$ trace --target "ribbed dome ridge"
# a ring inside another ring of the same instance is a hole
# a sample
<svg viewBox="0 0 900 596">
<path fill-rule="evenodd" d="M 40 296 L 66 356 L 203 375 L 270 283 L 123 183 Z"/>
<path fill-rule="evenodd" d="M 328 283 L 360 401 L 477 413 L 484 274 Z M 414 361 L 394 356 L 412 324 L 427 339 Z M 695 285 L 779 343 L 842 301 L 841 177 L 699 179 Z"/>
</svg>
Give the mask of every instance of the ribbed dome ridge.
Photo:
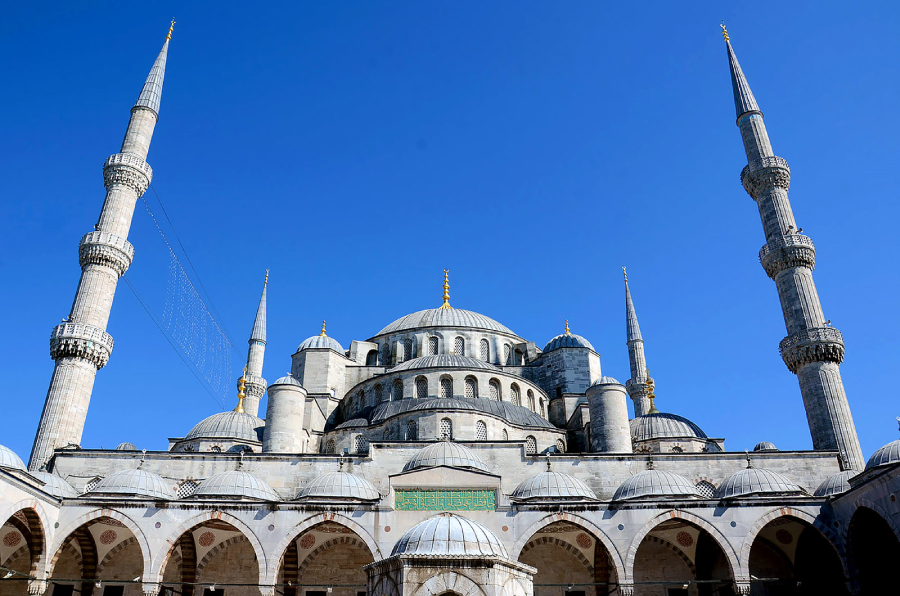
<svg viewBox="0 0 900 596">
<path fill-rule="evenodd" d="M 596 494 L 581 480 L 567 474 L 550 471 L 545 471 L 521 482 L 510 496 L 516 500 L 570 499 L 583 500 L 597 500 Z"/>
<path fill-rule="evenodd" d="M 137 447 L 131 442 L 124 442 L 119 444 L 116 448 L 117 451 L 138 451 Z"/>
<path fill-rule="evenodd" d="M 154 473 L 139 469 L 130 469 L 116 472 L 103 479 L 88 494 L 115 494 L 119 495 L 165 499 L 171 499 L 175 497 L 167 482 L 160 476 Z"/>
<path fill-rule="evenodd" d="M 789 479 L 781 474 L 761 468 L 748 468 L 740 471 L 727 478 L 718 488 L 715 494 L 716 498 L 727 499 L 743 496 L 790 493 L 803 493 L 802 489 Z"/>
<path fill-rule="evenodd" d="M 227 471 L 203 480 L 192 494 L 193 497 L 235 497 L 271 501 L 280 501 L 281 497 L 263 480 L 249 473 L 242 471 Z"/>
<path fill-rule="evenodd" d="M 830 477 L 823 481 L 815 491 L 813 496 L 821 497 L 825 497 L 843 493 L 851 489 L 848 479 L 858 472 L 850 470 L 845 470 Z"/>
<path fill-rule="evenodd" d="M 706 435 L 699 426 L 684 417 L 668 413 L 656 413 L 636 417 L 630 421 L 631 432 L 633 441 L 640 441 L 661 438 L 692 438 L 707 439 Z"/>
<path fill-rule="evenodd" d="M 381 499 L 381 495 L 373 485 L 365 479 L 350 473 L 338 471 L 318 476 L 308 483 L 300 492 L 297 499 L 348 499 L 366 501 L 376 501 Z"/>
<path fill-rule="evenodd" d="M 456 308 L 435 308 L 412 313 L 398 319 L 378 332 L 375 337 L 401 331 L 430 327 L 444 327 L 471 328 L 497 332 L 515 336 L 516 334 L 508 328 L 493 319 L 475 312 Z"/>
<path fill-rule="evenodd" d="M 398 541 L 393 548 L 391 555 L 433 556 L 438 557 L 482 557 L 489 556 L 505 558 L 509 557 L 507 550 L 498 537 L 483 525 L 470 519 L 449 513 L 443 513 L 437 516 L 424 520 L 406 532 Z"/>
<path fill-rule="evenodd" d="M 544 347 L 543 352 L 549 352 L 561 348 L 588 348 L 594 351 L 596 351 L 590 342 L 585 338 L 579 335 L 571 333 L 563 333 L 550 340 Z"/>
<path fill-rule="evenodd" d="M 659 470 L 644 470 L 625 481 L 616 491 L 613 497 L 614 501 L 634 499 L 649 497 L 695 497 L 699 496 L 695 486 L 683 476 L 676 474 Z"/>
<path fill-rule="evenodd" d="M 499 371 L 500 369 L 494 365 L 478 359 L 455 355 L 445 354 L 439 354 L 415 358 L 399 364 L 392 368 L 391 372 L 406 370 L 433 368 L 468 368 L 486 370 Z"/>
<path fill-rule="evenodd" d="M 871 456 L 866 465 L 866 469 L 870 469 L 881 466 L 892 464 L 900 461 L 900 440 L 896 440 L 880 448 Z"/>
<path fill-rule="evenodd" d="M 410 471 L 415 469 L 439 466 L 470 468 L 488 472 L 488 467 L 473 451 L 461 445 L 448 441 L 440 441 L 427 446 L 415 454 L 404 467 L 402 471 Z"/>
<path fill-rule="evenodd" d="M 772 443 L 768 441 L 763 441 L 756 444 L 753 449 L 754 452 L 778 451 L 777 447 Z"/>
<path fill-rule="evenodd" d="M 66 481 L 60 477 L 54 474 L 41 471 L 29 473 L 46 484 L 40 488 L 46 493 L 59 498 L 73 498 L 78 496 L 78 492 Z"/>
<path fill-rule="evenodd" d="M 200 438 L 233 439 L 239 439 L 251 441 L 260 441 L 260 435 L 265 422 L 261 419 L 250 414 L 231 411 L 217 413 L 208 417 L 193 427 L 189 433 L 185 436 L 184 440 L 190 440 Z"/>
<path fill-rule="evenodd" d="M 10 449 L 0 444 L 0 467 L 10 468 L 25 471 L 26 467 L 21 458 L 14 452 Z"/>
<path fill-rule="evenodd" d="M 317 335 L 308 338 L 302 342 L 298 348 L 298 351 L 309 349 L 330 349 L 343 354 L 345 350 L 338 341 L 333 338 L 328 336 Z"/>
</svg>

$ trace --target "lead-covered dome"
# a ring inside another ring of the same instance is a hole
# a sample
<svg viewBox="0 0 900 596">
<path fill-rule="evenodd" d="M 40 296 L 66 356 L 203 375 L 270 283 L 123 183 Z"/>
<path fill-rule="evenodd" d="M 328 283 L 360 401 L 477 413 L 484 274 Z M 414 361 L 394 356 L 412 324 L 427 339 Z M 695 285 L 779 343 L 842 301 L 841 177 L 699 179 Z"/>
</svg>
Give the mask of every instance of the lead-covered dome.
<svg viewBox="0 0 900 596">
<path fill-rule="evenodd" d="M 594 348 L 587 339 L 579 335 L 568 332 L 557 336 L 550 340 L 544 347 L 543 352 L 549 352 L 561 348 L 587 348 L 596 352 Z"/>
<path fill-rule="evenodd" d="M 213 476 L 202 481 L 192 494 L 192 497 L 224 497 L 229 498 L 252 499 L 266 501 L 280 501 L 281 497 L 263 480 L 249 473 L 242 471 L 227 471 Z"/>
<path fill-rule="evenodd" d="M 591 383 L 591 386 L 608 385 L 621 385 L 621 383 L 616 379 L 610 376 L 603 376 Z"/>
<path fill-rule="evenodd" d="M 467 518 L 449 513 L 443 513 L 419 523 L 405 533 L 394 546 L 391 555 L 454 557 L 495 557 L 508 558 L 508 552 L 498 537 L 483 525 Z"/>
<path fill-rule="evenodd" d="M 326 335 L 316 335 L 308 338 L 302 342 L 298 348 L 298 351 L 302 351 L 308 349 L 330 349 L 342 354 L 344 353 L 344 349 L 338 341 Z"/>
<path fill-rule="evenodd" d="M 286 375 L 279 378 L 269 385 L 271 386 L 278 385 L 291 385 L 295 386 L 302 387 L 301 383 L 297 379 L 290 375 Z"/>
<path fill-rule="evenodd" d="M 745 496 L 758 496 L 776 494 L 802 494 L 803 490 L 791 480 L 780 474 L 763 468 L 746 468 L 734 474 L 725 480 L 716 490 L 715 497 L 719 499 L 727 499 Z"/>
<path fill-rule="evenodd" d="M 768 441 L 763 441 L 756 444 L 753 449 L 754 452 L 773 452 L 778 451 L 777 447 L 772 443 Z"/>
<path fill-rule="evenodd" d="M 402 415 L 412 411 L 442 410 L 447 411 L 467 411 L 478 412 L 500 418 L 511 424 L 521 427 L 539 428 L 560 431 L 556 427 L 536 413 L 523 406 L 518 406 L 510 402 L 484 398 L 428 398 L 426 399 L 405 399 L 383 402 L 374 407 L 367 415 L 370 424 L 377 424 L 395 416 Z"/>
<path fill-rule="evenodd" d="M 496 321 L 490 318 L 475 312 L 456 308 L 434 308 L 420 311 L 401 317 L 378 332 L 375 337 L 397 332 L 422 328 L 435 327 L 471 328 L 496 332 L 516 336 L 513 331 Z"/>
<path fill-rule="evenodd" d="M 206 418 L 192 428 L 183 440 L 190 440 L 203 438 L 220 439 L 238 439 L 250 441 L 261 441 L 265 421 L 247 413 L 228 411 L 215 414 Z"/>
<path fill-rule="evenodd" d="M 485 361 L 469 357 L 447 354 L 439 354 L 414 358 L 399 364 L 392 368 L 390 372 L 431 368 L 464 368 L 499 371 L 499 368 Z"/>
<path fill-rule="evenodd" d="M 597 500 L 596 494 L 581 480 L 567 474 L 550 471 L 545 471 L 521 482 L 509 497 L 515 500 L 525 501 L 562 500 Z"/>
<path fill-rule="evenodd" d="M 440 441 L 427 446 L 416 453 L 403 468 L 404 472 L 416 469 L 440 466 L 474 469 L 485 472 L 489 471 L 487 465 L 471 450 L 461 445 L 448 441 Z"/>
<path fill-rule="evenodd" d="M 896 463 L 900 460 L 900 440 L 896 440 L 880 448 L 871 456 L 866 465 L 866 470 L 878 467 Z"/>
<path fill-rule="evenodd" d="M 138 449 L 133 443 L 129 442 L 124 442 L 119 444 L 116 448 L 117 451 L 137 451 Z"/>
<path fill-rule="evenodd" d="M 653 497 L 657 498 L 664 497 L 696 497 L 700 496 L 695 486 L 683 476 L 659 470 L 652 469 L 639 472 L 620 485 L 614 494 L 613 499 L 615 501 Z"/>
<path fill-rule="evenodd" d="M 693 422 L 681 416 L 668 413 L 655 413 L 636 417 L 630 421 L 632 441 L 640 441 L 664 438 L 688 438 L 707 439 L 707 435 Z"/>
<path fill-rule="evenodd" d="M 0 467 L 10 468 L 25 471 L 26 467 L 21 458 L 14 452 L 10 449 L 0 444 Z"/>
<path fill-rule="evenodd" d="M 377 501 L 381 499 L 381 495 L 370 482 L 353 474 L 339 471 L 318 476 L 308 483 L 298 494 L 297 499 L 349 500 L 360 501 Z"/>
<path fill-rule="evenodd" d="M 851 470 L 845 470 L 830 477 L 823 481 L 815 491 L 813 496 L 820 497 L 827 497 L 843 493 L 850 490 L 849 478 L 858 473 Z"/>
<path fill-rule="evenodd" d="M 101 480 L 88 494 L 93 495 L 100 495 L 109 494 L 123 496 L 146 497 L 161 499 L 171 499 L 175 497 L 167 482 L 160 475 L 140 469 L 130 469 L 116 472 Z"/>
<path fill-rule="evenodd" d="M 73 498 L 78 496 L 78 492 L 66 481 L 60 477 L 48 472 L 39 471 L 37 472 L 30 472 L 31 475 L 45 483 L 44 486 L 40 487 L 43 492 L 59 498 Z"/>
</svg>

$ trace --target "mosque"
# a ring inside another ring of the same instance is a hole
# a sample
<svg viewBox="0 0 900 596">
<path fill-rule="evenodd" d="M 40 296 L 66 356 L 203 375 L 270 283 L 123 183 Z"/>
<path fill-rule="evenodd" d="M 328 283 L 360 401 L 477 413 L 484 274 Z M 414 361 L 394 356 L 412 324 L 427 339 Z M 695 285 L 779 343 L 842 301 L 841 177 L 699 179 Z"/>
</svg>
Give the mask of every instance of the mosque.
<svg viewBox="0 0 900 596">
<path fill-rule="evenodd" d="M 764 120 L 723 27 L 740 136 L 748 157 L 740 181 L 759 208 L 765 239 L 758 258 L 779 292 L 787 333 L 778 346 L 786 366 L 797 375 L 814 447 L 812 451 L 785 451 L 761 441 L 751 453 L 727 451 L 725 441 L 680 415 L 658 411 L 634 301 L 625 277 L 625 338 L 631 374 L 624 384 L 602 372 L 600 356 L 589 340 L 568 330 L 540 346 L 490 317 L 451 305 L 447 271 L 441 303 L 391 322 L 370 337 L 343 346 L 323 330 L 298 344 L 289 374 L 270 383 L 263 378 L 266 343 L 266 279 L 249 338 L 248 356 L 233 411 L 213 414 L 189 429 L 173 428 L 168 451 L 146 451 L 126 442 L 113 451 L 79 446 L 95 378 L 114 348 L 106 329 L 117 281 L 132 263 L 134 248 L 127 240 L 135 203 L 151 183 L 152 171 L 146 160 L 159 112 L 171 29 L 132 110 L 121 150 L 106 160 L 103 171 L 107 194 L 96 226 L 81 238 L 78 251 L 82 272 L 70 316 L 51 331 L 50 350 L 55 366 L 28 466 L 13 451 L 0 446 L 0 595 L 101 596 L 649 596 L 897 594 L 891 570 L 900 558 L 900 440 L 863 458 L 839 369 L 845 353 L 841 333 L 826 321 L 813 280 L 816 246 L 796 226 L 789 201 L 790 167 L 772 149 Z M 267 393 L 267 411 L 259 412 L 260 400 Z"/>
</svg>

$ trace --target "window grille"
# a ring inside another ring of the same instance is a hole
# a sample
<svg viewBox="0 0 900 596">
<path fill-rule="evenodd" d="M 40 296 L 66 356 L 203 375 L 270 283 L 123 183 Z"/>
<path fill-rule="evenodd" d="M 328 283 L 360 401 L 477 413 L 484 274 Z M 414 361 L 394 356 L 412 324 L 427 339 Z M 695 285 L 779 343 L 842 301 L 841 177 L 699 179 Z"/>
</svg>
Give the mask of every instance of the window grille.
<svg viewBox="0 0 900 596">
<path fill-rule="evenodd" d="M 411 339 L 406 339 L 403 344 L 403 359 L 408 360 L 413 358 L 413 343 Z"/>
<path fill-rule="evenodd" d="M 334 454 L 335 452 L 335 442 L 333 439 L 329 439 L 326 444 L 325 454 Z"/>
<path fill-rule="evenodd" d="M 697 491 L 700 495 L 704 497 L 711 498 L 714 496 L 716 490 L 714 485 L 707 481 L 700 481 L 696 486 Z"/>
<path fill-rule="evenodd" d="M 445 418 L 440 421 L 440 438 L 443 440 L 450 440 L 452 437 L 452 422 L 449 418 Z"/>
<path fill-rule="evenodd" d="M 399 400 L 403 399 L 403 384 L 401 380 L 397 380 L 393 382 L 392 393 L 392 400 Z"/>
<path fill-rule="evenodd" d="M 199 485 L 198 483 L 191 481 L 183 481 L 179 486 L 177 490 L 177 497 L 180 499 L 185 498 L 193 494 Z"/>
<path fill-rule="evenodd" d="M 103 479 L 99 477 L 95 477 L 86 484 L 84 488 L 85 493 L 89 492 L 95 489 L 100 482 Z"/>
<path fill-rule="evenodd" d="M 389 344 L 385 344 L 382 348 L 381 355 L 381 362 L 382 366 L 390 366 L 391 362 L 390 363 L 391 350 Z"/>
<path fill-rule="evenodd" d="M 408 420 L 406 426 L 406 440 L 418 440 L 418 430 L 416 421 L 412 420 Z"/>
<path fill-rule="evenodd" d="M 448 399 L 453 397 L 453 386 L 452 379 L 448 378 L 441 378 L 440 383 L 440 398 Z"/>
<path fill-rule="evenodd" d="M 456 337 L 454 341 L 454 349 L 453 354 L 459 356 L 464 356 L 465 344 L 464 338 L 460 337 Z"/>
<path fill-rule="evenodd" d="M 511 387 L 511 400 L 515 405 L 520 406 L 521 404 L 520 392 L 519 388 L 515 383 Z"/>
<path fill-rule="evenodd" d="M 525 451 L 525 455 L 535 455 L 537 450 L 536 440 L 534 436 L 526 436 Z"/>
<path fill-rule="evenodd" d="M 565 451 L 565 445 L 563 440 L 559 438 L 556 442 L 556 448 L 557 452 L 562 453 L 566 452 Z"/>
<path fill-rule="evenodd" d="M 504 361 L 506 365 L 512 365 L 512 357 L 511 346 L 507 344 L 508 345 L 504 345 Z"/>
<path fill-rule="evenodd" d="M 420 399 L 424 399 L 428 397 L 428 386 L 426 378 L 420 378 L 416 380 L 416 398 Z"/>
<path fill-rule="evenodd" d="M 490 356 L 489 343 L 485 338 L 480 341 L 480 356 L 481 360 L 486 361 L 490 361 Z"/>
<path fill-rule="evenodd" d="M 365 394 L 363 390 L 360 390 L 357 395 L 357 402 L 358 400 L 357 407 L 359 409 L 365 407 Z"/>
<path fill-rule="evenodd" d="M 374 388 L 375 405 L 379 403 L 383 400 L 383 389 L 381 384 L 377 384 Z"/>
<path fill-rule="evenodd" d="M 369 450 L 369 445 L 368 441 L 366 437 L 362 435 L 356 435 L 355 440 L 355 449 L 356 453 L 361 454 L 367 454 Z"/>
<path fill-rule="evenodd" d="M 543 398 L 540 398 L 539 402 L 540 408 L 540 415 L 545 418 L 546 418 L 545 402 L 544 402 Z"/>
<path fill-rule="evenodd" d="M 476 423 L 476 440 L 481 441 L 487 441 L 487 428 L 485 422 L 479 420 Z"/>
<path fill-rule="evenodd" d="M 438 355 L 438 337 L 429 337 L 429 355 Z"/>
<path fill-rule="evenodd" d="M 489 391 L 490 399 L 499 401 L 501 398 L 501 391 L 499 382 L 496 380 L 491 380 L 489 384 Z"/>
<path fill-rule="evenodd" d="M 465 379 L 465 398 L 478 398 L 477 380 L 470 377 Z"/>
<path fill-rule="evenodd" d="M 212 452 L 216 452 L 217 453 L 222 451 L 221 447 L 216 445 L 215 445 L 210 448 L 211 453 Z"/>
</svg>

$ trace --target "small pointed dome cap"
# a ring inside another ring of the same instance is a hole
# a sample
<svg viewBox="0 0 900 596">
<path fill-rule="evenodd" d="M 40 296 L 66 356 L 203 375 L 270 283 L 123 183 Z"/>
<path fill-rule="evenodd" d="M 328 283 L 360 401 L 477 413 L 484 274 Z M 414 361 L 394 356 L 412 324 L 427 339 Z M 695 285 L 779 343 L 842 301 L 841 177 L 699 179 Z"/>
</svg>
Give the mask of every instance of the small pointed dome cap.
<svg viewBox="0 0 900 596">
<path fill-rule="evenodd" d="M 746 468 L 727 478 L 716 490 L 715 497 L 719 499 L 728 499 L 747 496 L 761 496 L 775 494 L 803 494 L 803 490 L 792 481 L 783 475 L 772 471 L 760 468 Z"/>
<path fill-rule="evenodd" d="M 297 499 L 347 500 L 362 501 L 377 501 L 381 499 L 381 495 L 373 485 L 365 479 L 350 473 L 338 471 L 318 476 L 308 483 L 300 492 Z"/>
<path fill-rule="evenodd" d="M 215 475 L 202 481 L 192 494 L 193 497 L 221 497 L 247 499 L 266 501 L 280 501 L 281 497 L 263 480 L 249 473 L 237 470 L 239 471 L 229 471 Z"/>
<path fill-rule="evenodd" d="M 563 500 L 597 500 L 596 494 L 581 480 L 567 474 L 550 471 L 545 471 L 521 482 L 509 497 L 514 500 L 524 501 Z"/>
<path fill-rule="evenodd" d="M 140 108 L 146 108 L 152 110 L 158 116 L 159 112 L 166 65 L 168 48 L 175 22 L 173 19 L 165 41 L 151 69 L 133 109 Z"/>
<path fill-rule="evenodd" d="M 130 469 L 116 472 L 101 480 L 88 494 L 93 495 L 102 495 L 106 494 L 122 496 L 147 497 L 161 499 L 171 499 L 176 497 L 166 482 L 160 475 L 140 469 Z"/>
<path fill-rule="evenodd" d="M 30 472 L 31 475 L 45 483 L 40 489 L 46 493 L 58 498 L 73 498 L 80 495 L 67 481 L 56 475 L 48 472 L 39 471 L 37 472 Z"/>
<path fill-rule="evenodd" d="M 398 555 L 441 558 L 452 557 L 492 557 L 509 558 L 508 552 L 500 539 L 490 530 L 481 524 L 467 518 L 449 513 L 443 513 L 437 516 L 424 520 L 406 532 L 398 541 L 393 548 L 391 556 Z"/>
<path fill-rule="evenodd" d="M 871 456 L 866 465 L 867 470 L 900 462 L 900 440 L 896 440 L 880 448 Z"/>
<path fill-rule="evenodd" d="M 613 500 L 618 501 L 652 497 L 656 498 L 665 497 L 698 497 L 699 495 L 695 486 L 690 483 L 687 479 L 680 475 L 654 469 L 639 472 L 620 485 L 614 494 Z"/>
<path fill-rule="evenodd" d="M 487 466 L 470 448 L 448 441 L 440 441 L 424 447 L 412 457 L 403 468 L 404 473 L 415 469 L 442 466 L 473 469 L 485 472 L 489 471 Z"/>
<path fill-rule="evenodd" d="M 0 444 L 0 467 L 5 468 L 9 468 L 24 471 L 26 470 L 26 466 L 20 457 L 10 449 Z"/>
<path fill-rule="evenodd" d="M 830 477 L 823 481 L 815 491 L 813 496 L 820 497 L 827 497 L 844 493 L 850 489 L 849 479 L 858 472 L 850 470 L 845 470 Z"/>
<path fill-rule="evenodd" d="M 750 111 L 762 114 L 754 97 L 732 47 L 730 41 L 727 31 L 723 24 L 722 29 L 726 44 L 729 65 L 732 82 L 734 99 L 736 111 L 736 117 L 739 118 Z"/>
</svg>

